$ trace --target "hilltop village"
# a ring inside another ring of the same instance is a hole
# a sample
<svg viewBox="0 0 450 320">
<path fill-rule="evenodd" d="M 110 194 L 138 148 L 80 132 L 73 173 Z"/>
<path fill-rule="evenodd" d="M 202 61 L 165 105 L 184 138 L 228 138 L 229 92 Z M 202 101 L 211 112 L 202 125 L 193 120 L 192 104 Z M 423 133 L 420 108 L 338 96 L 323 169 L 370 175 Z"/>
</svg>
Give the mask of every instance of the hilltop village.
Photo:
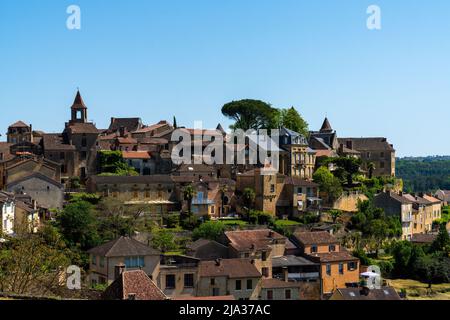
<svg viewBox="0 0 450 320">
<path fill-rule="evenodd" d="M 177 126 L 176 119 L 147 124 L 140 118 L 111 118 L 109 128 L 103 129 L 88 121 L 88 107 L 78 91 L 68 111 L 68 121 L 60 134 L 37 130 L 24 119 L 7 127 L 6 142 L 0 142 L 0 251 L 9 254 L 0 263 L 4 273 L 0 275 L 0 294 L 7 296 L 34 296 L 118 300 L 314 300 L 326 299 L 351 300 L 395 300 L 408 298 L 408 291 L 396 287 L 394 279 L 407 278 L 433 285 L 449 282 L 450 220 L 449 205 L 450 191 L 440 190 L 432 194 L 408 194 L 403 192 L 402 180 L 396 178 L 395 147 L 384 137 L 340 137 L 327 118 L 317 131 L 297 132 L 288 120 L 279 126 L 280 140 L 277 147 L 279 170 L 266 171 L 266 164 L 210 164 L 174 163 L 171 153 L 178 142 L 171 138 L 176 129 L 192 137 L 192 158 L 201 156 L 207 144 L 196 145 L 194 136 L 219 135 L 226 141 L 229 134 L 220 124 L 213 131 Z M 65 268 L 75 265 L 81 269 L 81 287 L 74 291 L 65 287 L 71 275 Z M 248 143 L 236 145 L 233 153 L 248 156 Z M 20 284 L 13 279 L 13 275 L 24 276 Z M 257 140 L 258 147 L 268 147 Z M 411 257 L 402 260 L 407 251 Z M 39 265 L 32 257 L 39 257 Z"/>
</svg>

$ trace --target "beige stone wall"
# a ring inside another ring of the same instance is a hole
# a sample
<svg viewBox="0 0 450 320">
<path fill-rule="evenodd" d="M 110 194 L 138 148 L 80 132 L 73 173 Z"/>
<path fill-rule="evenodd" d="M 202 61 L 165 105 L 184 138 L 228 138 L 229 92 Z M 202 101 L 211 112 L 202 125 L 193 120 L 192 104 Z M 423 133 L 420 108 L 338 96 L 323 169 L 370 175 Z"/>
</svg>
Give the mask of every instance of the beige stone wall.
<svg viewBox="0 0 450 320">
<path fill-rule="evenodd" d="M 166 295 L 170 297 L 189 296 L 195 296 L 195 289 L 198 284 L 198 277 L 197 268 L 184 267 L 175 267 L 173 268 L 159 268 L 159 274 L 157 277 L 157 282 L 158 286 Z M 194 287 L 185 287 L 184 278 L 185 274 L 193 274 L 194 280 Z M 175 275 L 175 288 L 166 288 L 166 275 Z"/>
<path fill-rule="evenodd" d="M 358 210 L 358 206 L 357 208 L 358 201 L 366 201 L 369 199 L 363 194 L 352 194 L 348 195 L 344 194 L 338 200 L 337 199 L 333 205 L 333 209 L 335 209 L 347 212 L 357 212 Z"/>
</svg>

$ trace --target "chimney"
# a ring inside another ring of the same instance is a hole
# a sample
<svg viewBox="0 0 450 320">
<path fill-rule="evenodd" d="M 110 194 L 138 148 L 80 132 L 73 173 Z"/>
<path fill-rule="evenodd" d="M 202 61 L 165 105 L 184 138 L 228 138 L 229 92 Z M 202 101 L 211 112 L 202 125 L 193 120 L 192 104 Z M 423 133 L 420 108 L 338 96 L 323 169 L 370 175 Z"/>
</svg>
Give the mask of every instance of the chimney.
<svg viewBox="0 0 450 320">
<path fill-rule="evenodd" d="M 403 191 L 399 191 L 398 195 L 399 193 L 399 196 L 403 196 Z"/>
<path fill-rule="evenodd" d="M 120 278 L 122 274 L 125 270 L 126 268 L 124 264 L 120 264 L 115 266 L 115 279 L 116 279 Z"/>
<path fill-rule="evenodd" d="M 221 266 L 221 260 L 223 259 L 217 259 L 215 260 L 216 266 Z"/>
<path fill-rule="evenodd" d="M 269 238 L 274 238 L 274 233 L 271 229 L 269 232 Z"/>
<path fill-rule="evenodd" d="M 352 150 L 353 148 L 353 141 L 349 140 L 350 141 L 346 141 L 346 146 L 347 148 Z"/>
<path fill-rule="evenodd" d="M 136 300 L 136 294 L 134 293 L 129 293 L 128 296 L 128 300 L 132 301 Z"/>
<path fill-rule="evenodd" d="M 287 267 L 283 267 L 283 274 L 284 280 L 285 282 L 289 282 L 289 274 L 288 269 Z"/>
<path fill-rule="evenodd" d="M 123 126 L 122 125 L 119 129 L 119 133 L 120 137 L 125 137 L 126 128 Z"/>
<path fill-rule="evenodd" d="M 255 264 L 255 260 L 253 259 L 249 262 L 253 265 Z"/>
</svg>

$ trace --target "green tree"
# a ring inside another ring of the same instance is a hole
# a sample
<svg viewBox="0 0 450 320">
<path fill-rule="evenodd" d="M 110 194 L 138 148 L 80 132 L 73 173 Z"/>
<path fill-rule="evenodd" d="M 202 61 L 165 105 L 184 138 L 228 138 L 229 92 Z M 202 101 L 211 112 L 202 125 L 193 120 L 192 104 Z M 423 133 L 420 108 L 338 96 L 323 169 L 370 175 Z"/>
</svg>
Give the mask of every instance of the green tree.
<svg viewBox="0 0 450 320">
<path fill-rule="evenodd" d="M 226 228 L 225 224 L 221 222 L 217 222 L 209 221 L 202 224 L 197 228 L 193 231 L 193 239 L 196 240 L 201 239 L 205 239 L 217 241 L 224 232 Z"/>
<path fill-rule="evenodd" d="M 95 246 L 99 243 L 99 237 L 97 231 L 96 220 L 94 214 L 92 205 L 88 202 L 80 201 L 78 202 L 68 204 L 57 218 L 57 225 L 67 244 L 71 247 L 78 247 L 82 250 L 87 250 Z"/>
<path fill-rule="evenodd" d="M 278 122 L 280 123 L 279 127 L 284 127 L 294 131 L 300 133 L 306 137 L 309 135 L 308 124 L 301 116 L 295 108 L 293 107 L 287 109 L 280 109 L 278 117 L 279 118 Z"/>
<path fill-rule="evenodd" d="M 447 254 L 450 253 L 450 237 L 445 224 L 441 224 L 439 233 L 436 238 L 434 242 L 432 243 L 431 248 L 432 252 L 443 252 Z"/>
<path fill-rule="evenodd" d="M 183 193 L 184 199 L 187 203 L 188 210 L 188 214 L 191 215 L 192 213 L 192 201 L 195 195 L 196 195 L 196 191 L 194 187 L 190 184 L 191 185 L 188 185 L 183 189 Z"/>
<path fill-rule="evenodd" d="M 268 103 L 258 100 L 244 99 L 246 100 L 235 101 L 225 104 L 222 108 L 222 114 L 230 119 L 234 120 L 236 122 L 230 127 L 233 129 L 241 129 L 245 131 L 252 129 L 272 129 L 274 118 L 277 112 L 277 110 L 271 107 Z"/>
<path fill-rule="evenodd" d="M 329 213 L 330 217 L 331 217 L 334 224 L 336 224 L 337 220 L 343 215 L 343 212 L 340 210 L 331 210 Z"/>
<path fill-rule="evenodd" d="M 333 159 L 332 162 L 338 167 L 335 171 L 337 174 L 339 178 L 341 178 L 346 181 L 347 185 L 349 186 L 353 186 L 353 180 L 355 175 L 359 172 L 361 164 L 362 163 L 360 158 L 348 157 L 341 157 L 339 158 Z"/>
<path fill-rule="evenodd" d="M 44 239 L 37 235 L 29 235 L 19 238 L 11 239 L 4 245 L 0 248 L 0 292 L 4 292 L 18 294 L 23 294 L 46 295 L 59 288 L 59 279 L 60 275 L 59 270 L 64 270 L 70 263 L 70 259 L 65 255 L 63 250 L 50 246 L 45 243 Z"/>
<path fill-rule="evenodd" d="M 372 179 L 373 177 L 373 173 L 375 169 L 375 164 L 373 162 L 369 162 L 371 163 L 368 163 L 367 167 L 369 174 L 369 179 Z"/>
<path fill-rule="evenodd" d="M 340 181 L 325 167 L 321 167 L 314 173 L 313 178 L 314 182 L 319 183 L 319 188 L 321 192 L 326 194 L 328 198 L 328 203 L 331 203 L 338 199 L 342 194 L 343 190 Z"/>
<path fill-rule="evenodd" d="M 98 155 L 98 159 L 100 171 L 100 175 L 105 176 L 137 176 L 138 174 L 135 169 L 127 164 L 124 160 L 122 156 L 122 151 L 99 151 Z"/>
<path fill-rule="evenodd" d="M 244 206 L 246 207 L 247 215 L 247 220 L 251 219 L 250 218 L 250 212 L 253 207 L 254 202 L 256 197 L 255 191 L 251 188 L 245 188 L 243 192 L 243 196 Z"/>
<path fill-rule="evenodd" d="M 175 115 L 173 118 L 173 126 L 176 130 L 177 128 L 177 121 Z"/>
<path fill-rule="evenodd" d="M 168 231 L 169 230 L 162 229 L 158 229 L 154 234 L 154 236 L 152 240 L 152 246 L 157 249 L 164 253 L 177 249 L 177 246 L 175 242 L 175 237 L 173 233 Z"/>
</svg>

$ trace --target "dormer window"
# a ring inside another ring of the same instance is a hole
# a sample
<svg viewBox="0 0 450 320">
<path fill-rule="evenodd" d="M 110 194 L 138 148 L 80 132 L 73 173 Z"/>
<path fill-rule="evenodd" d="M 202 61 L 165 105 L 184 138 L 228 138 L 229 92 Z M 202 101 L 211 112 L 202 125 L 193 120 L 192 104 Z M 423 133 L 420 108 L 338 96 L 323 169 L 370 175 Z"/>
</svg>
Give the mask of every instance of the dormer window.
<svg viewBox="0 0 450 320">
<path fill-rule="evenodd" d="M 311 248 L 311 253 L 317 253 L 318 251 L 318 246 L 316 245 L 312 245 Z"/>
</svg>

